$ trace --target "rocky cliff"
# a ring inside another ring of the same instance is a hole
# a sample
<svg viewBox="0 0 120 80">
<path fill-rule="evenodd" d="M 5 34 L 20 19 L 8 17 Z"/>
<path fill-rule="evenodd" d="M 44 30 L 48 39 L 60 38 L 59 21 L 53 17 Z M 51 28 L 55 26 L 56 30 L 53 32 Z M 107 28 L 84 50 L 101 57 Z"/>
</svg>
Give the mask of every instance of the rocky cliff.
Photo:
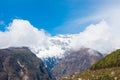
<svg viewBox="0 0 120 80">
<path fill-rule="evenodd" d="M 92 49 L 86 48 L 82 48 L 78 51 L 73 51 L 66 55 L 66 56 L 56 63 L 57 64 L 53 67 L 52 71 L 53 75 L 57 78 L 55 79 L 59 79 L 61 77 L 69 76 L 73 74 L 75 74 L 82 71 L 86 70 L 88 68 L 97 61 L 103 57 L 103 55 L 97 51 L 96 51 Z"/>
<path fill-rule="evenodd" d="M 0 80 L 53 80 L 51 76 L 48 72 L 42 61 L 38 58 L 27 48 L 23 47 L 24 48 L 14 48 L 0 49 Z"/>
</svg>

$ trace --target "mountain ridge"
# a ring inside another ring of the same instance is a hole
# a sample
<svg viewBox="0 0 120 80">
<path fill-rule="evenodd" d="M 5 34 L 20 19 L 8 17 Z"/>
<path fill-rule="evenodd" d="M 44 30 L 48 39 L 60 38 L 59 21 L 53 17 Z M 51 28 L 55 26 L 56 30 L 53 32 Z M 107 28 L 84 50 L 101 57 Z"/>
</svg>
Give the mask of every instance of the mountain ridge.
<svg viewBox="0 0 120 80">
<path fill-rule="evenodd" d="M 53 80 L 51 76 L 48 72 L 41 59 L 37 58 L 35 54 L 32 53 L 29 49 L 25 47 L 21 48 L 15 48 L 11 47 L 13 48 L 1 49 L 0 50 L 0 80 Z"/>
<path fill-rule="evenodd" d="M 93 50 L 89 48 L 82 48 L 78 51 L 73 51 L 65 56 L 65 57 L 58 61 L 55 65 L 52 70 L 52 74 L 56 77 L 57 80 L 61 77 L 69 76 L 79 72 L 81 72 L 87 69 L 88 68 L 97 61 L 103 57 L 103 55 L 97 51 Z"/>
<path fill-rule="evenodd" d="M 85 71 L 84 71 L 81 73 L 75 74 L 71 76 L 63 78 L 64 79 L 59 79 L 62 80 L 120 80 L 120 49 L 114 51 L 113 52 L 101 59 L 90 67 L 90 68 Z"/>
</svg>

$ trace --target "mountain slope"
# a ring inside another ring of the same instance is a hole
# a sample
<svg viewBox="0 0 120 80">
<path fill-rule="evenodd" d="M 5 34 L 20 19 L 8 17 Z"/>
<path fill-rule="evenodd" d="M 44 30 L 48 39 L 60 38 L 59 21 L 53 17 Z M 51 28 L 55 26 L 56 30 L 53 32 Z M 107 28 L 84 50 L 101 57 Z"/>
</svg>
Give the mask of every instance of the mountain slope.
<svg viewBox="0 0 120 80">
<path fill-rule="evenodd" d="M 50 80 L 52 79 L 50 74 L 49 74 L 42 61 L 33 54 L 29 49 L 24 47 L 25 48 L 15 48 L 1 49 L 0 52 L 0 80 Z"/>
<path fill-rule="evenodd" d="M 45 41 L 48 43 L 43 43 L 46 45 L 39 45 L 39 44 L 36 46 L 32 46 L 34 47 L 30 49 L 35 53 L 37 57 L 41 58 L 45 65 L 49 70 L 50 72 L 51 70 L 54 66 L 55 66 L 56 62 L 60 62 L 58 61 L 65 57 L 66 54 L 72 53 L 73 49 L 72 50 L 72 45 L 75 45 L 73 44 L 72 43 L 73 39 L 79 35 L 76 34 L 69 34 L 65 35 L 59 35 L 51 37 L 50 37 Z M 77 49 L 77 46 L 76 47 Z"/>
<path fill-rule="evenodd" d="M 84 80 L 89 80 L 87 79 L 92 80 L 120 80 L 120 49 L 118 50 L 117 50 L 108 55 L 100 60 L 98 62 L 91 66 L 92 67 L 87 70 L 81 73 L 73 75 L 73 76 L 62 79 L 63 80 L 79 80 L 77 79 Z"/>
<path fill-rule="evenodd" d="M 90 68 L 92 70 L 101 69 L 105 68 L 118 67 L 120 66 L 120 50 L 116 50 L 118 51 L 115 51 L 105 57 L 99 61 Z"/>
<path fill-rule="evenodd" d="M 57 79 L 61 77 L 70 76 L 71 75 L 85 70 L 97 61 L 103 57 L 102 54 L 94 50 L 87 48 L 82 48 L 78 51 L 73 51 L 69 54 L 66 55 L 66 56 L 56 63 L 57 64 L 53 67 L 52 72 L 53 74 L 56 78 Z"/>
</svg>

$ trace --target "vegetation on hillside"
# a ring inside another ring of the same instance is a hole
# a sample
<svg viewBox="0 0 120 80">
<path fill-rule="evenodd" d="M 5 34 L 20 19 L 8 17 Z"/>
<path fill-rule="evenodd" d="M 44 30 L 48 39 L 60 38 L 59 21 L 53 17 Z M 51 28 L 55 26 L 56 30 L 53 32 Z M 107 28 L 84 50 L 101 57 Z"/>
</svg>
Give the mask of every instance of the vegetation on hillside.
<svg viewBox="0 0 120 80">
<path fill-rule="evenodd" d="M 120 49 L 118 50 L 117 50 L 108 55 L 97 62 L 98 63 L 93 64 L 93 66 L 92 66 L 87 70 L 81 73 L 77 74 L 67 77 L 66 77 L 61 80 L 120 80 Z"/>
<path fill-rule="evenodd" d="M 120 65 L 120 49 L 118 50 L 117 50 L 108 55 L 100 60 L 96 63 L 90 68 L 91 70 L 102 69 L 114 67 L 119 67 Z"/>
</svg>

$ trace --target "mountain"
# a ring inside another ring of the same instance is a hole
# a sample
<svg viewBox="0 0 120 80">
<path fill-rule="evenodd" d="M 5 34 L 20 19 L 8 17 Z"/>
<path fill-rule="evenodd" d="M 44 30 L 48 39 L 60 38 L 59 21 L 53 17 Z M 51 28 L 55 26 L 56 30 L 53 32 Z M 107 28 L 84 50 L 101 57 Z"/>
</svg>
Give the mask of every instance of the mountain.
<svg viewBox="0 0 120 80">
<path fill-rule="evenodd" d="M 57 78 L 55 79 L 59 79 L 61 77 L 69 76 L 79 72 L 81 72 L 87 69 L 88 68 L 97 61 L 103 57 L 103 55 L 97 51 L 87 48 L 82 48 L 78 51 L 73 51 L 68 54 L 65 55 L 65 57 L 58 61 L 54 67 L 53 67 L 52 71 L 53 75 Z"/>
<path fill-rule="evenodd" d="M 41 58 L 47 68 L 51 71 L 51 70 L 54 66 L 56 63 L 57 62 L 62 59 L 65 55 L 71 53 L 73 51 L 72 48 L 71 43 L 74 37 L 78 35 L 74 34 L 75 35 L 71 34 L 68 34 L 66 35 L 59 35 L 51 37 L 50 37 L 45 41 L 47 41 L 47 45 L 45 42 L 45 45 L 40 45 L 30 48 L 32 51 L 33 52 L 35 53 L 37 57 Z"/>
<path fill-rule="evenodd" d="M 35 54 L 36 52 L 36 56 L 38 56 L 38 57 L 43 59 L 44 58 L 54 57 L 59 58 L 63 57 L 63 56 L 65 52 L 70 50 L 71 48 L 70 44 L 73 36 L 75 35 L 56 35 L 58 36 L 50 37 L 46 40 L 48 42 L 43 44 L 45 45 L 39 45 L 31 48 L 31 49 Z"/>
<path fill-rule="evenodd" d="M 71 44 L 72 37 L 75 35 L 56 35 L 58 36 L 50 37 L 49 37 L 47 41 L 48 41 L 47 44 L 43 46 L 39 45 L 36 47 L 36 46 L 32 48 L 31 47 L 32 52 L 34 52 L 37 57 L 41 58 L 45 65 L 51 73 L 51 69 L 53 68 L 57 61 L 61 60 L 64 56 L 65 53 L 70 51 L 71 49 L 70 42 Z"/>
<path fill-rule="evenodd" d="M 89 69 L 81 73 L 70 76 L 72 77 L 67 77 L 62 80 L 120 80 L 120 49 L 118 50 L 117 50 L 108 55 L 100 60 L 96 63 L 92 65 Z"/>
<path fill-rule="evenodd" d="M 28 48 L 24 47 L 22 48 L 14 48 L 0 49 L 0 80 L 53 80 L 51 76 L 48 72 L 41 59 L 37 58 L 36 55 L 31 52 Z"/>
</svg>

